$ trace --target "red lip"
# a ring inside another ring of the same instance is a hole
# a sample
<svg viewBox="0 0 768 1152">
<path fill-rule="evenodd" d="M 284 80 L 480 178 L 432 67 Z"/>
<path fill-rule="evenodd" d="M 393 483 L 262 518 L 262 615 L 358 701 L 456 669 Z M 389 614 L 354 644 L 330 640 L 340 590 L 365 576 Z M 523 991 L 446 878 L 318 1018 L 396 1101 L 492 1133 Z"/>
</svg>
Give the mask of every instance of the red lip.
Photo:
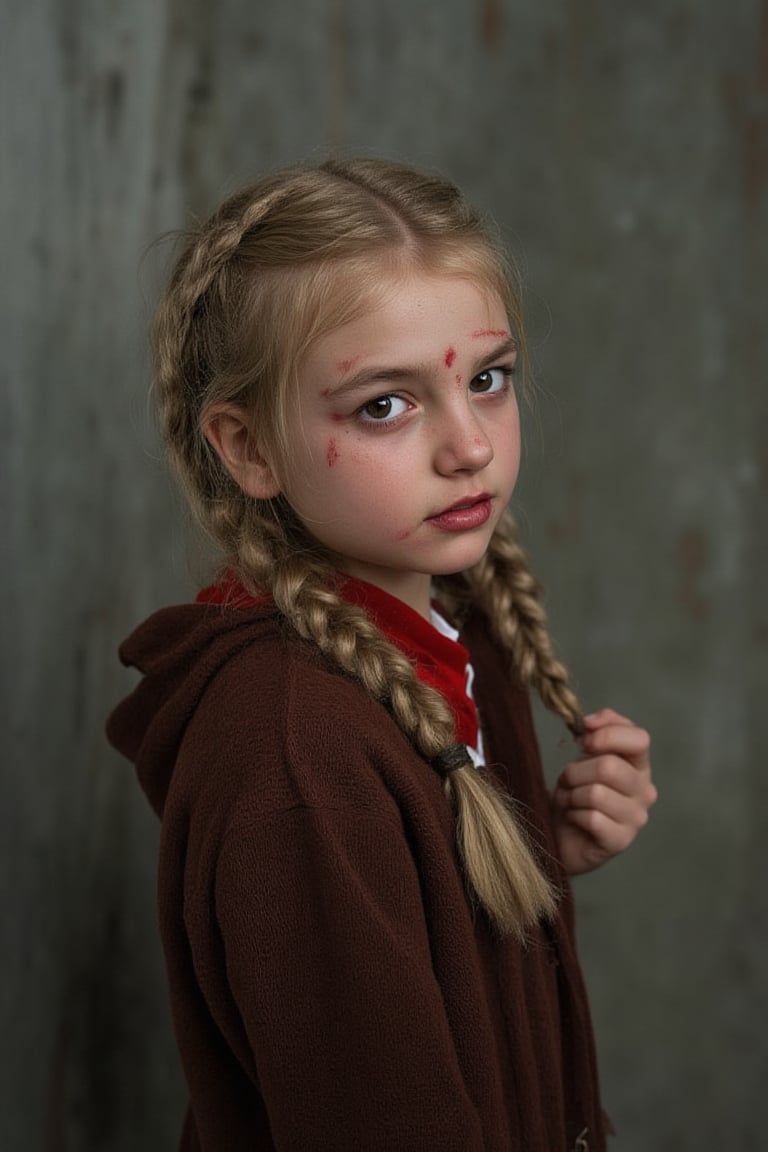
<svg viewBox="0 0 768 1152">
<path fill-rule="evenodd" d="M 462 498 L 429 518 L 430 519 L 436 519 L 442 516 L 458 510 L 469 509 L 477 504 L 491 499 L 490 494 L 484 492 L 479 494 Z"/>
<path fill-rule="evenodd" d="M 491 503 L 492 497 L 487 493 L 462 499 L 435 515 L 428 518 L 428 522 L 443 531 L 460 533 L 482 527 L 487 521 L 491 515 Z"/>
</svg>

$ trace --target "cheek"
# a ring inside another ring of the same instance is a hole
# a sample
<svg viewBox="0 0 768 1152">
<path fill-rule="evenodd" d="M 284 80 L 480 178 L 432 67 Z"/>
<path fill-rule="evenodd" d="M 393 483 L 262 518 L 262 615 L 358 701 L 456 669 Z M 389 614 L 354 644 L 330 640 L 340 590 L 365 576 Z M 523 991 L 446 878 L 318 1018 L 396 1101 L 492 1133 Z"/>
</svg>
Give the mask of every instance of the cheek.
<svg viewBox="0 0 768 1152">
<path fill-rule="evenodd" d="M 388 524 L 398 521 L 402 513 L 403 502 L 408 503 L 408 494 L 413 492 L 413 483 L 401 468 L 387 468 L 388 461 L 384 460 L 377 454 L 371 457 L 364 450 L 351 446 L 344 446 L 343 459 L 337 473 L 333 473 L 335 491 L 338 491 L 340 501 L 366 524 L 379 526 L 383 529 Z"/>
<path fill-rule="evenodd" d="M 516 420 L 512 423 L 508 423 L 497 429 L 497 434 L 493 439 L 494 453 L 499 463 L 511 474 L 516 476 L 518 471 L 520 459 L 520 431 L 518 422 Z"/>
<path fill-rule="evenodd" d="M 514 480 L 516 480 L 519 472 L 521 450 L 519 430 L 515 429 L 507 438 L 506 449 L 509 470 Z"/>
</svg>

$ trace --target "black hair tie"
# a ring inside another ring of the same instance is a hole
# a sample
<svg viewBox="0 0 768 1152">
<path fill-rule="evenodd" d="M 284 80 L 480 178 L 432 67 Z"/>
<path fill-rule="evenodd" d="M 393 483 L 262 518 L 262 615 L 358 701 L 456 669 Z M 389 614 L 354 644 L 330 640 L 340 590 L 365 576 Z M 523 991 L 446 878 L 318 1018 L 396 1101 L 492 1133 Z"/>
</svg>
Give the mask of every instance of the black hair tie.
<svg viewBox="0 0 768 1152">
<path fill-rule="evenodd" d="M 432 758 L 431 764 L 444 781 L 454 771 L 464 768 L 473 767 L 473 762 L 465 744 L 455 744 Z"/>
</svg>

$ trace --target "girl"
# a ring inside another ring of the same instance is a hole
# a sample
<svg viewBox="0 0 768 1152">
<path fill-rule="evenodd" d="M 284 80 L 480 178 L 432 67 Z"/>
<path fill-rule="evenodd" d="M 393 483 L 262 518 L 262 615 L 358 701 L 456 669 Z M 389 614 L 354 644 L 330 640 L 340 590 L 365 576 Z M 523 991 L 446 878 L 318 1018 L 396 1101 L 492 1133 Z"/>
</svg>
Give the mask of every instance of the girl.
<svg viewBox="0 0 768 1152">
<path fill-rule="evenodd" d="M 646 733 L 610 710 L 584 717 L 550 644 L 536 586 L 507 510 L 519 462 L 519 423 L 513 376 L 526 353 L 519 307 L 504 261 L 479 219 L 451 185 L 387 162 L 358 161 L 281 172 L 232 197 L 189 239 L 160 308 L 155 331 L 156 383 L 165 440 L 197 515 L 224 552 L 222 574 L 195 604 L 160 611 L 132 635 L 120 653 L 144 678 L 109 720 L 110 739 L 136 763 L 142 785 L 162 820 L 158 903 L 174 1019 L 190 1096 L 182 1149 L 359 1152 L 497 1152 L 605 1148 L 590 1018 L 575 950 L 569 876 L 595 867 L 630 844 L 653 802 Z M 563 772 L 551 799 L 545 787 L 528 705 L 530 685 L 570 728 L 583 754 Z"/>
</svg>

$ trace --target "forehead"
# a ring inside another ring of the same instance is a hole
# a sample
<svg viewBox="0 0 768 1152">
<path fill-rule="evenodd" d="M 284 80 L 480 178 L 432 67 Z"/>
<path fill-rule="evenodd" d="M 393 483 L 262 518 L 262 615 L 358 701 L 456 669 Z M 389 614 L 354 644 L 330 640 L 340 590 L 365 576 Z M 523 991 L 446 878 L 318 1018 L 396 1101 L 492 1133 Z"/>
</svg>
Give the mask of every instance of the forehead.
<svg viewBox="0 0 768 1152">
<path fill-rule="evenodd" d="M 403 341 L 428 351 L 432 343 L 448 338 L 453 341 L 470 340 L 482 334 L 493 335 L 506 334 L 509 324 L 506 306 L 497 290 L 486 281 L 463 275 L 414 272 L 406 275 L 384 275 L 353 298 L 348 309 L 341 309 L 336 324 L 329 324 L 308 349 L 308 357 L 314 360 L 327 354 L 336 355 L 342 347 L 350 355 L 368 355 Z"/>
</svg>

